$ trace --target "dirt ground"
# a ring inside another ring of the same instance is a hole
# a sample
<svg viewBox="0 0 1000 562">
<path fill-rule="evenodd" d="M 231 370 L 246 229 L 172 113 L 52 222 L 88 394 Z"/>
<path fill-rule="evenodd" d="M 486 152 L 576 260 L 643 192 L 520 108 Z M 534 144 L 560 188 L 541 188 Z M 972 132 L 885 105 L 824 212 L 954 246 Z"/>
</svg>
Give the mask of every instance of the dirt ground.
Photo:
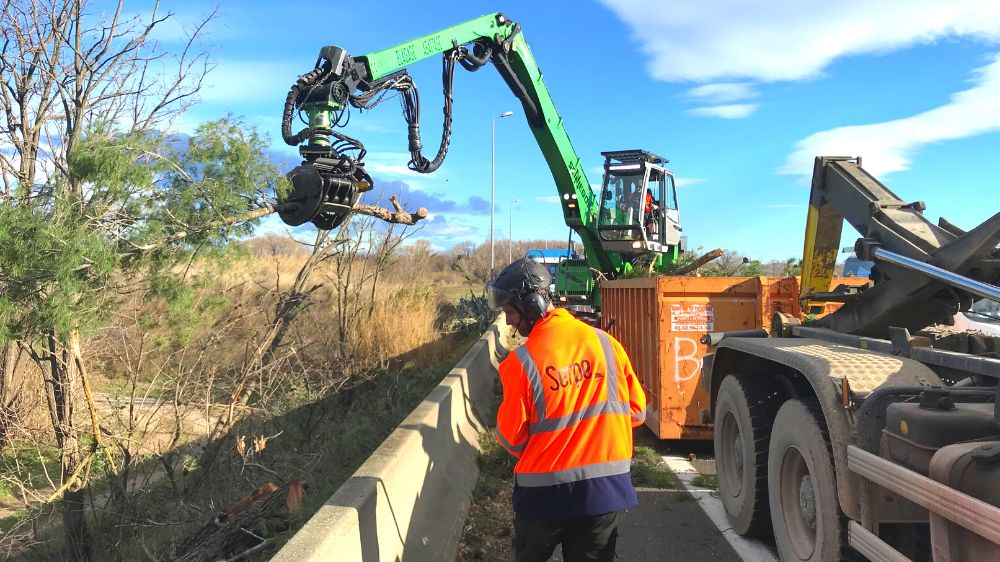
<svg viewBox="0 0 1000 562">
<path fill-rule="evenodd" d="M 114 435 L 126 435 L 127 421 L 130 415 L 134 418 L 135 431 L 133 439 L 137 442 L 136 455 L 158 455 L 170 448 L 173 440 L 175 423 L 173 404 L 153 398 L 137 398 L 134 403 L 135 408 L 131 413 L 127 410 L 128 396 L 119 396 L 97 391 L 94 395 L 95 406 L 103 429 Z M 46 459 L 45 466 L 49 473 L 47 478 L 41 468 L 43 463 L 35 463 L 32 473 L 30 489 L 24 494 L 16 493 L 0 501 L 0 519 L 13 516 L 41 503 L 42 499 L 50 497 L 56 488 L 53 484 L 59 481 L 59 463 L 57 459 Z M 185 404 L 180 407 L 182 442 L 188 444 L 203 444 L 212 428 L 227 408 L 220 404 L 205 405 Z M 91 423 L 86 408 L 78 408 L 76 417 L 77 427 L 89 428 Z M 162 474 L 153 474 L 150 481 L 156 481 Z M 4 475 L 16 479 L 15 474 Z"/>
</svg>

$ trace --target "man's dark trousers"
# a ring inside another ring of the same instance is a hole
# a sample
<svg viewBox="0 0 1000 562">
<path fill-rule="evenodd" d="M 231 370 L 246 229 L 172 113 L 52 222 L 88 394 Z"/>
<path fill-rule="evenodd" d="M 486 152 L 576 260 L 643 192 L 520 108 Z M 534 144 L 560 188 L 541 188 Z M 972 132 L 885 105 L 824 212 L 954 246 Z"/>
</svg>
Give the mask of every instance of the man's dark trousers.
<svg viewBox="0 0 1000 562">
<path fill-rule="evenodd" d="M 621 512 L 617 511 L 597 516 L 572 518 L 548 519 L 530 518 L 515 514 L 514 528 L 514 550 L 516 562 L 546 562 L 559 544 L 562 544 L 564 562 L 594 561 L 601 562 L 614 562 L 617 531 Z"/>
</svg>

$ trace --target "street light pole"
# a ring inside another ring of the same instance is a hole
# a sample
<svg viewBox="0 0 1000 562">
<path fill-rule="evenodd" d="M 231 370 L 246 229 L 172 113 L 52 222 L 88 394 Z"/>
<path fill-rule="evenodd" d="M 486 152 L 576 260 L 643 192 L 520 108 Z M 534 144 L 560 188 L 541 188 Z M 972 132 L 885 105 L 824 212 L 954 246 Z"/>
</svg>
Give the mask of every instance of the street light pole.
<svg viewBox="0 0 1000 562">
<path fill-rule="evenodd" d="M 495 188 L 495 129 L 496 119 L 508 117 L 514 114 L 510 111 L 506 111 L 492 118 L 491 143 L 491 188 L 490 211 L 490 278 L 491 282 L 495 278 L 494 273 L 495 269 L 494 234 Z"/>
<path fill-rule="evenodd" d="M 509 208 L 509 230 L 508 228 L 509 236 L 509 254 L 508 263 L 512 263 L 512 227 L 513 205 L 522 201 L 521 199 L 515 199 L 510 201 Z"/>
</svg>

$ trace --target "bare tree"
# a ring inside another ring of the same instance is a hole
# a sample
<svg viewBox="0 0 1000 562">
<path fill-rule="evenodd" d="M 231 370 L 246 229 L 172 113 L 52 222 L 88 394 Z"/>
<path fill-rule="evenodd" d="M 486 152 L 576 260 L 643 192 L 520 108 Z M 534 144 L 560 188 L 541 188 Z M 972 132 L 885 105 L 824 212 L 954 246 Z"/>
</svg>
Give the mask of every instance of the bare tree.
<svg viewBox="0 0 1000 562">
<path fill-rule="evenodd" d="M 210 64 L 206 52 L 196 49 L 206 27 L 216 16 L 214 11 L 190 28 L 184 46 L 170 55 L 150 36 L 173 14 L 161 11 L 158 1 L 147 14 L 126 17 L 121 0 L 110 14 L 98 17 L 91 14 L 89 0 L 5 0 L 2 9 L 3 44 L 0 53 L 0 108 L 6 125 L 0 129 L 0 144 L 13 147 L 0 155 L 0 169 L 4 183 L 4 198 L 25 202 L 42 183 L 51 185 L 54 174 L 67 172 L 69 156 L 83 133 L 97 121 L 112 123 L 123 131 L 164 130 L 174 118 L 194 103 Z M 82 197 L 82 185 L 72 182 L 64 188 Z"/>
<path fill-rule="evenodd" d="M 488 242 L 477 246 L 474 242 L 465 242 L 452 248 L 450 252 L 453 257 L 452 268 L 463 276 L 467 282 L 476 284 L 485 283 L 489 280 L 490 271 L 489 248 Z"/>
<path fill-rule="evenodd" d="M 190 29 L 186 44 L 171 56 L 150 37 L 172 14 L 160 10 L 158 1 L 147 14 L 126 17 L 121 0 L 107 15 L 93 15 L 88 0 L 5 0 L 0 7 L 0 115 L 0 176 L 4 180 L 0 203 L 48 213 L 57 221 L 57 213 L 86 206 L 83 180 L 69 173 L 69 164 L 84 133 L 102 123 L 126 132 L 161 130 L 194 100 L 209 65 L 207 55 L 196 47 L 206 25 L 215 18 L 214 11 Z M 62 456 L 62 476 L 59 491 L 63 492 L 65 529 L 70 559 L 90 560 L 91 545 L 84 517 L 83 494 L 88 466 L 98 452 L 81 450 L 78 428 L 73 423 L 78 382 L 84 391 L 97 445 L 102 442 L 82 352 L 79 331 L 75 326 L 64 333 L 49 328 L 43 348 L 21 344 L 46 372 L 45 385 L 52 425 Z"/>
<path fill-rule="evenodd" d="M 324 284 L 311 282 L 312 275 L 319 266 L 332 258 L 343 241 L 330 236 L 331 232 L 318 230 L 310 254 L 296 274 L 291 286 L 287 289 L 282 289 L 280 275 L 276 280 L 276 285 L 273 290 L 276 300 L 272 314 L 264 321 L 264 328 L 248 344 L 242 365 L 237 375 L 226 412 L 217 422 L 209 437 L 212 441 L 222 436 L 234 421 L 236 408 L 247 404 L 250 396 L 260 388 L 256 382 L 262 379 L 262 373 L 271 371 L 278 356 L 278 351 L 295 317 L 312 304 L 310 297 Z M 211 464 L 209 458 L 202 464 Z"/>
<path fill-rule="evenodd" d="M 395 261 L 395 251 L 409 234 L 405 229 L 397 232 L 392 224 L 384 233 L 378 233 L 373 219 L 358 215 L 352 221 L 345 222 L 337 234 L 342 249 L 334 256 L 334 272 L 326 277 L 333 283 L 337 324 L 337 343 L 340 356 L 345 358 L 350 356 L 350 336 L 362 314 L 372 315 L 379 277 Z"/>
</svg>

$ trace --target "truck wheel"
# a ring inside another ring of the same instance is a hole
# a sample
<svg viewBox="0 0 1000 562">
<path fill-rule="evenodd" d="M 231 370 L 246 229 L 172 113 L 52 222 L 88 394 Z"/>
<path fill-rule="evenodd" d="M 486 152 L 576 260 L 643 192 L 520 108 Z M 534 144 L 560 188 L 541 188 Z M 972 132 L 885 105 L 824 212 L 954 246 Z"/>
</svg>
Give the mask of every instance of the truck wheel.
<svg viewBox="0 0 1000 562">
<path fill-rule="evenodd" d="M 770 521 L 768 514 L 767 465 L 768 443 L 778 400 L 774 388 L 766 378 L 743 375 L 729 375 L 722 382 L 718 393 L 715 410 L 714 446 L 720 496 L 732 529 L 740 535 L 765 535 L 769 533 Z"/>
<path fill-rule="evenodd" d="M 818 405 L 800 400 L 789 400 L 780 407 L 776 416 L 770 442 L 768 462 L 769 502 L 775 540 L 781 561 L 835 561 L 841 559 L 841 516 L 836 493 L 836 479 L 826 430 Z"/>
</svg>

